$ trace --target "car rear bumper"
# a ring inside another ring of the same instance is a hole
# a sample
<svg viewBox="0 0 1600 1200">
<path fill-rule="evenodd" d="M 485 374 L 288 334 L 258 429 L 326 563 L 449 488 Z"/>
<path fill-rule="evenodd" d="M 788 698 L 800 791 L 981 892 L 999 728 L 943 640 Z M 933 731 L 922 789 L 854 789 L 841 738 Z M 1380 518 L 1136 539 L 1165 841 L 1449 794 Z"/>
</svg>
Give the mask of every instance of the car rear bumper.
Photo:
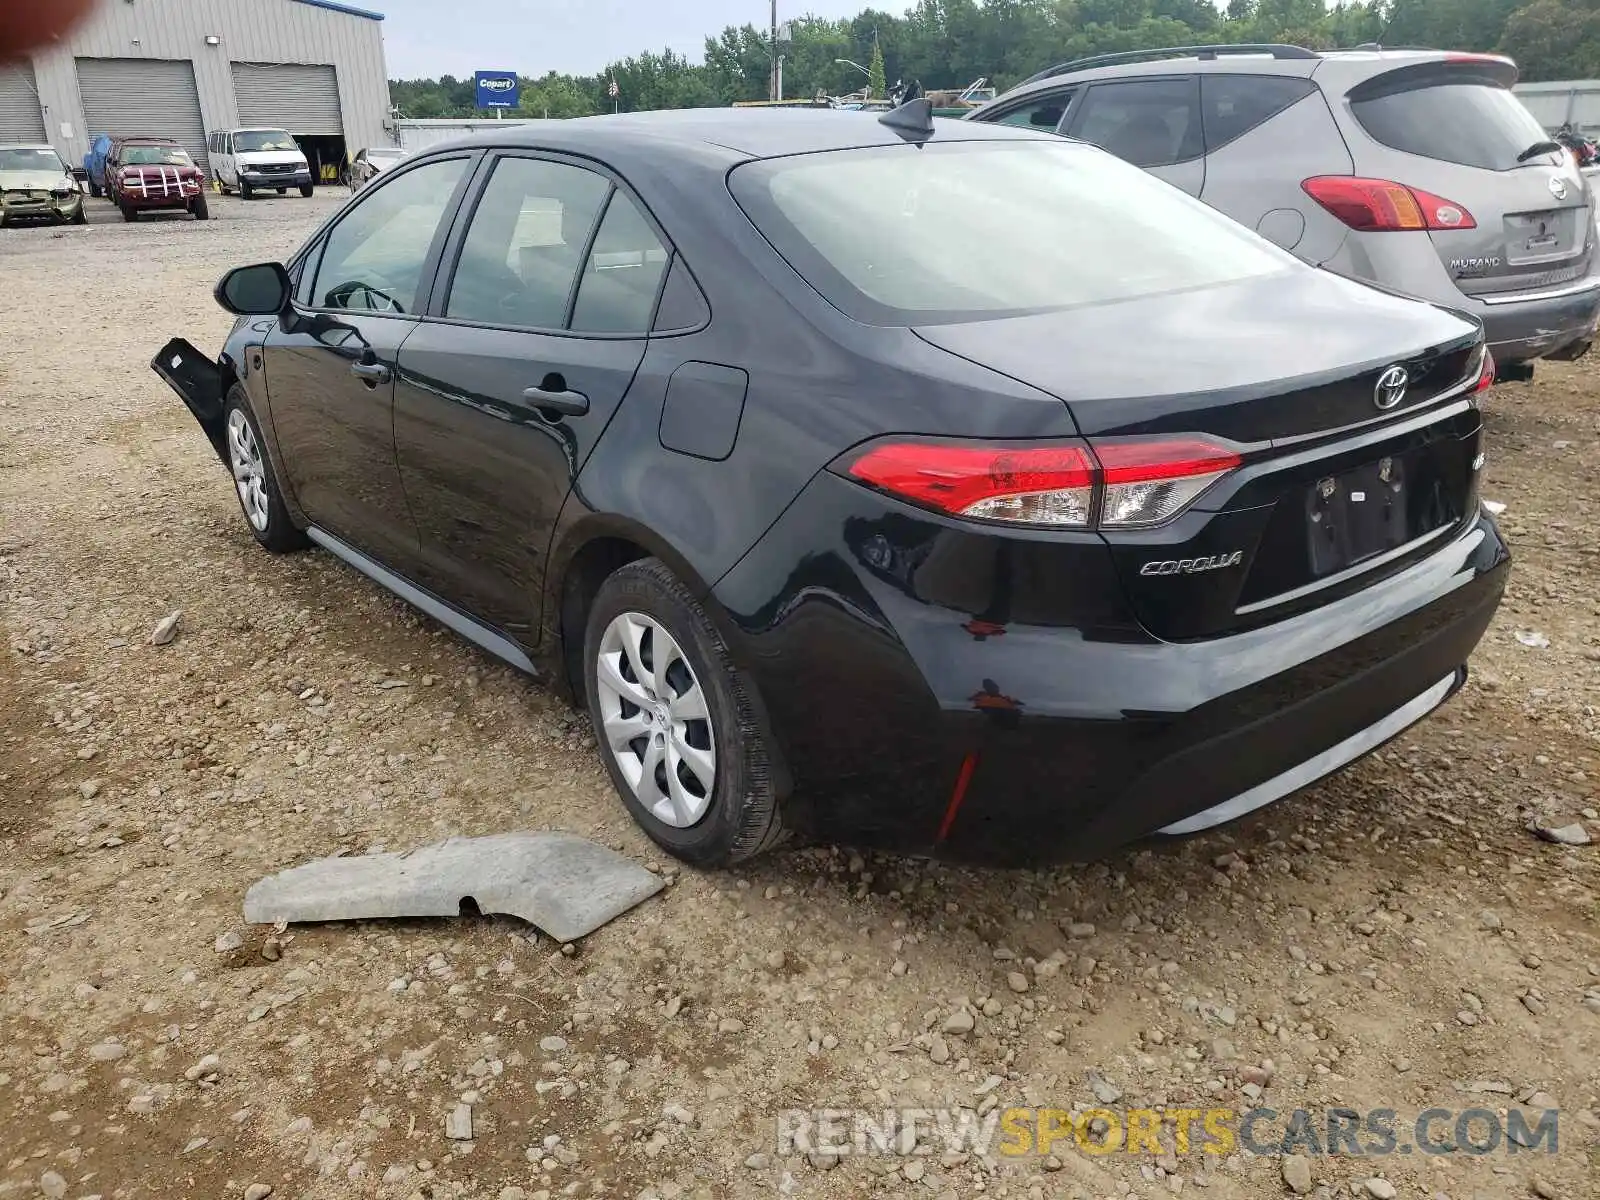
<svg viewBox="0 0 1600 1200">
<path fill-rule="evenodd" d="M 1431 238 L 1422 233 L 1349 233 L 1332 259 L 1323 264 L 1327 269 L 1450 308 L 1478 319 L 1484 325 L 1486 338 L 1498 363 L 1507 364 L 1547 357 L 1573 357 L 1571 351 L 1592 341 L 1600 324 L 1600 252 L 1596 253 L 1588 276 L 1556 286 L 1500 294 L 1470 295 L 1461 291 L 1447 271 Z"/>
<path fill-rule="evenodd" d="M 1301 789 L 1380 745 L 1442 703 L 1465 680 L 1465 664 L 1490 622 L 1504 588 L 1510 557 L 1491 519 L 1481 514 L 1437 553 L 1371 588 L 1269 626 L 1202 642 L 1163 643 L 1134 626 L 1063 627 L 985 620 L 919 599 L 916 578 L 898 586 L 862 562 L 848 533 L 831 548 L 815 545 L 777 593 L 751 605 L 792 545 L 765 562 L 767 544 L 786 545 L 802 525 L 845 530 L 891 504 L 831 477 L 816 482 L 755 551 L 713 590 L 733 624 L 795 784 L 791 823 L 832 840 L 977 862 L 1008 864 L 1089 859 L 1161 831 L 1179 835 L 1236 818 Z M 907 510 L 879 514 L 879 528 L 900 526 Z"/>
</svg>

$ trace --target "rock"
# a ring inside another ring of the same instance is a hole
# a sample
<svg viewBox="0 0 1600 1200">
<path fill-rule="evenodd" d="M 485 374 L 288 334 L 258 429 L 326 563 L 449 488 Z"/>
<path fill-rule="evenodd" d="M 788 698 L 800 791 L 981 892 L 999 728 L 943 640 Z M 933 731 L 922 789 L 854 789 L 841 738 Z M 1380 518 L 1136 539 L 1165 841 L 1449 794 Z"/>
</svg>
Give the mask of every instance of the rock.
<svg viewBox="0 0 1600 1200">
<path fill-rule="evenodd" d="M 1224 1038 L 1218 1038 L 1213 1040 L 1211 1048 L 1211 1055 L 1213 1059 L 1220 1061 L 1228 1061 L 1237 1057 L 1237 1051 L 1233 1042 Z"/>
<path fill-rule="evenodd" d="M 1559 1192 L 1553 1185 L 1540 1176 L 1534 1175 L 1530 1181 L 1530 1189 L 1543 1200 L 1559 1200 Z"/>
<path fill-rule="evenodd" d="M 498 1195 L 498 1200 L 527 1200 L 528 1194 L 524 1188 L 514 1185 L 510 1185 L 501 1189 Z"/>
<path fill-rule="evenodd" d="M 214 948 L 217 953 L 222 954 L 230 953 L 239 949 L 244 945 L 244 939 L 240 933 L 231 930 L 217 937 L 214 943 Z"/>
<path fill-rule="evenodd" d="M 786 964 L 786 956 L 784 951 L 780 949 L 769 952 L 766 956 L 765 962 L 768 969 L 774 971 L 782 970 Z"/>
<path fill-rule="evenodd" d="M 265 1200 L 273 1194 L 274 1189 L 272 1185 L 258 1182 L 248 1185 L 243 1192 L 243 1200 Z"/>
<path fill-rule="evenodd" d="M 546 1053 L 559 1054 L 568 1049 L 568 1042 L 560 1036 L 551 1035 L 542 1038 L 540 1042 L 540 1050 Z"/>
<path fill-rule="evenodd" d="M 1474 1012 L 1470 1010 L 1461 1010 L 1456 1015 L 1457 1021 L 1463 1025 L 1468 1026 L 1474 1026 L 1478 1024 L 1480 1020 L 1479 1016 Z"/>
<path fill-rule="evenodd" d="M 1070 923 L 1066 929 L 1067 937 L 1075 939 L 1081 939 L 1093 937 L 1096 933 L 1096 926 L 1091 923 Z"/>
<path fill-rule="evenodd" d="M 183 614 L 181 610 L 176 610 L 169 614 L 156 624 L 150 636 L 150 645 L 155 646 L 165 646 L 171 643 L 176 637 Z"/>
<path fill-rule="evenodd" d="M 207 1054 L 185 1071 L 184 1076 L 187 1081 L 194 1082 L 218 1073 L 221 1065 L 220 1057 L 215 1054 Z"/>
<path fill-rule="evenodd" d="M 1021 972 L 1012 971 L 1007 974 L 1007 984 L 1011 991 L 1019 994 L 1027 992 L 1031 986 L 1027 976 Z"/>
<path fill-rule="evenodd" d="M 1123 1095 L 1123 1090 L 1107 1080 L 1098 1071 L 1089 1071 L 1086 1076 L 1086 1081 L 1090 1089 L 1098 1101 L 1103 1104 L 1115 1104 Z"/>
<path fill-rule="evenodd" d="M 771 1156 L 763 1152 L 752 1153 L 746 1160 L 744 1164 L 748 1169 L 756 1171 L 764 1171 L 769 1169 L 771 1165 Z"/>
<path fill-rule="evenodd" d="M 840 1157 L 835 1154 L 816 1152 L 811 1152 L 806 1156 L 807 1160 L 814 1169 L 820 1171 L 828 1171 L 837 1167 L 840 1163 Z"/>
<path fill-rule="evenodd" d="M 1304 1155 L 1286 1155 L 1282 1160 L 1280 1169 L 1283 1181 L 1293 1194 L 1302 1195 L 1310 1193 L 1312 1189 L 1312 1174 L 1310 1161 Z"/>
<path fill-rule="evenodd" d="M 1535 827 L 1536 834 L 1544 840 L 1557 844 L 1571 846 L 1582 846 L 1590 844 L 1593 840 L 1585 827 L 1580 823 L 1575 822 L 1564 826 L 1552 828 L 1541 825 Z"/>
<path fill-rule="evenodd" d="M 88 1052 L 91 1059 L 97 1062 L 111 1062 L 121 1058 L 126 1054 L 126 1048 L 121 1044 L 115 1041 L 106 1041 L 92 1046 Z"/>
<path fill-rule="evenodd" d="M 930 1041 L 929 1050 L 930 1059 L 937 1064 L 944 1064 L 950 1060 L 950 1050 L 946 1039 L 940 1034 L 934 1034 Z"/>
<path fill-rule="evenodd" d="M 1480 915 L 1481 926 L 1486 930 L 1499 930 L 1503 928 L 1503 922 L 1497 913 L 1492 910 L 1485 910 Z"/>
<path fill-rule="evenodd" d="M 457 1104 L 446 1117 L 445 1132 L 447 1139 L 458 1141 L 470 1141 L 473 1137 L 473 1129 L 472 1108 L 465 1104 Z"/>
<path fill-rule="evenodd" d="M 694 1111 L 676 1103 L 669 1103 L 663 1106 L 662 1112 L 663 1116 L 684 1126 L 694 1126 L 696 1119 L 696 1115 Z"/>
<path fill-rule="evenodd" d="M 909 1182 L 918 1182 L 923 1178 L 926 1168 L 925 1164 L 921 1159 L 913 1158 L 902 1167 L 902 1175 Z"/>
<path fill-rule="evenodd" d="M 67 1194 L 68 1184 L 64 1177 L 52 1170 L 44 1172 L 39 1179 L 39 1191 L 51 1200 L 61 1200 Z"/>
<path fill-rule="evenodd" d="M 740 1020 L 736 1018 L 723 1018 L 718 1025 L 718 1032 L 722 1034 L 736 1034 L 744 1031 L 745 1027 L 744 1023 Z"/>
<path fill-rule="evenodd" d="M 975 1020 L 971 1012 L 965 1009 L 959 1009 L 949 1015 L 942 1024 L 942 1029 L 944 1033 L 957 1035 L 969 1033 L 974 1029 Z"/>
<path fill-rule="evenodd" d="M 1395 1200 L 1398 1194 L 1395 1185 L 1381 1177 L 1373 1177 L 1366 1180 L 1363 1185 L 1368 1194 L 1376 1200 Z"/>
<path fill-rule="evenodd" d="M 95 798 L 98 794 L 102 785 L 99 780 L 92 779 L 83 782 L 79 784 L 79 792 L 83 799 L 87 800 Z"/>
</svg>

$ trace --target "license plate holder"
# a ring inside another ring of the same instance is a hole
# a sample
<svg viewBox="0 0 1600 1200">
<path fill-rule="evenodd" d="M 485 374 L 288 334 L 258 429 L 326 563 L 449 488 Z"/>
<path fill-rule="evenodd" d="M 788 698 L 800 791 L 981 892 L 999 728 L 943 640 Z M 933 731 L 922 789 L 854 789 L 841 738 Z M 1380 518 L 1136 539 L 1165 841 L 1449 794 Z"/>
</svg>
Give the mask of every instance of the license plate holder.
<svg viewBox="0 0 1600 1200">
<path fill-rule="evenodd" d="M 1316 579 L 1333 574 L 1406 544 L 1412 537 L 1406 463 L 1400 455 L 1386 457 L 1345 472 L 1324 477 L 1312 484 L 1305 499 L 1311 571 Z"/>
</svg>

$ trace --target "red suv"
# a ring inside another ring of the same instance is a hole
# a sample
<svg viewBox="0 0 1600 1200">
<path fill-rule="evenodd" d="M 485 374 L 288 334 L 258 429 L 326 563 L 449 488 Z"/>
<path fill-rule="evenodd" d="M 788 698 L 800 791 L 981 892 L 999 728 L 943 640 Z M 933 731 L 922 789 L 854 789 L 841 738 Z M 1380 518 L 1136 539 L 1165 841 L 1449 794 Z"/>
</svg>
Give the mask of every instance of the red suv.
<svg viewBox="0 0 1600 1200">
<path fill-rule="evenodd" d="M 139 213 L 146 210 L 183 210 L 192 213 L 197 220 L 207 220 L 209 216 L 204 177 L 185 149 L 171 138 L 115 138 L 108 153 L 105 173 L 106 195 L 121 211 L 126 222 L 136 221 Z"/>
</svg>

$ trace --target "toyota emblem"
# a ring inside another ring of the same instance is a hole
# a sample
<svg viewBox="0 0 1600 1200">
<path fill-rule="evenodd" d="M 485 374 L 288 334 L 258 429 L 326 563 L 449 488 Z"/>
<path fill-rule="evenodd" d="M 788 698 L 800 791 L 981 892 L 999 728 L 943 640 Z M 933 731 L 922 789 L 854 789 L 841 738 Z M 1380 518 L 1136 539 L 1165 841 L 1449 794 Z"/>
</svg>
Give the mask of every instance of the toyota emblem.
<svg viewBox="0 0 1600 1200">
<path fill-rule="evenodd" d="M 1394 365 L 1384 371 L 1378 378 L 1375 389 L 1374 401 L 1378 409 L 1387 411 L 1394 408 L 1401 403 L 1406 393 L 1409 381 L 1409 373 L 1404 366 Z"/>
<path fill-rule="evenodd" d="M 1554 198 L 1558 200 L 1562 200 L 1566 198 L 1568 190 L 1566 182 L 1558 176 L 1551 176 L 1548 182 L 1549 188 Z"/>
</svg>

